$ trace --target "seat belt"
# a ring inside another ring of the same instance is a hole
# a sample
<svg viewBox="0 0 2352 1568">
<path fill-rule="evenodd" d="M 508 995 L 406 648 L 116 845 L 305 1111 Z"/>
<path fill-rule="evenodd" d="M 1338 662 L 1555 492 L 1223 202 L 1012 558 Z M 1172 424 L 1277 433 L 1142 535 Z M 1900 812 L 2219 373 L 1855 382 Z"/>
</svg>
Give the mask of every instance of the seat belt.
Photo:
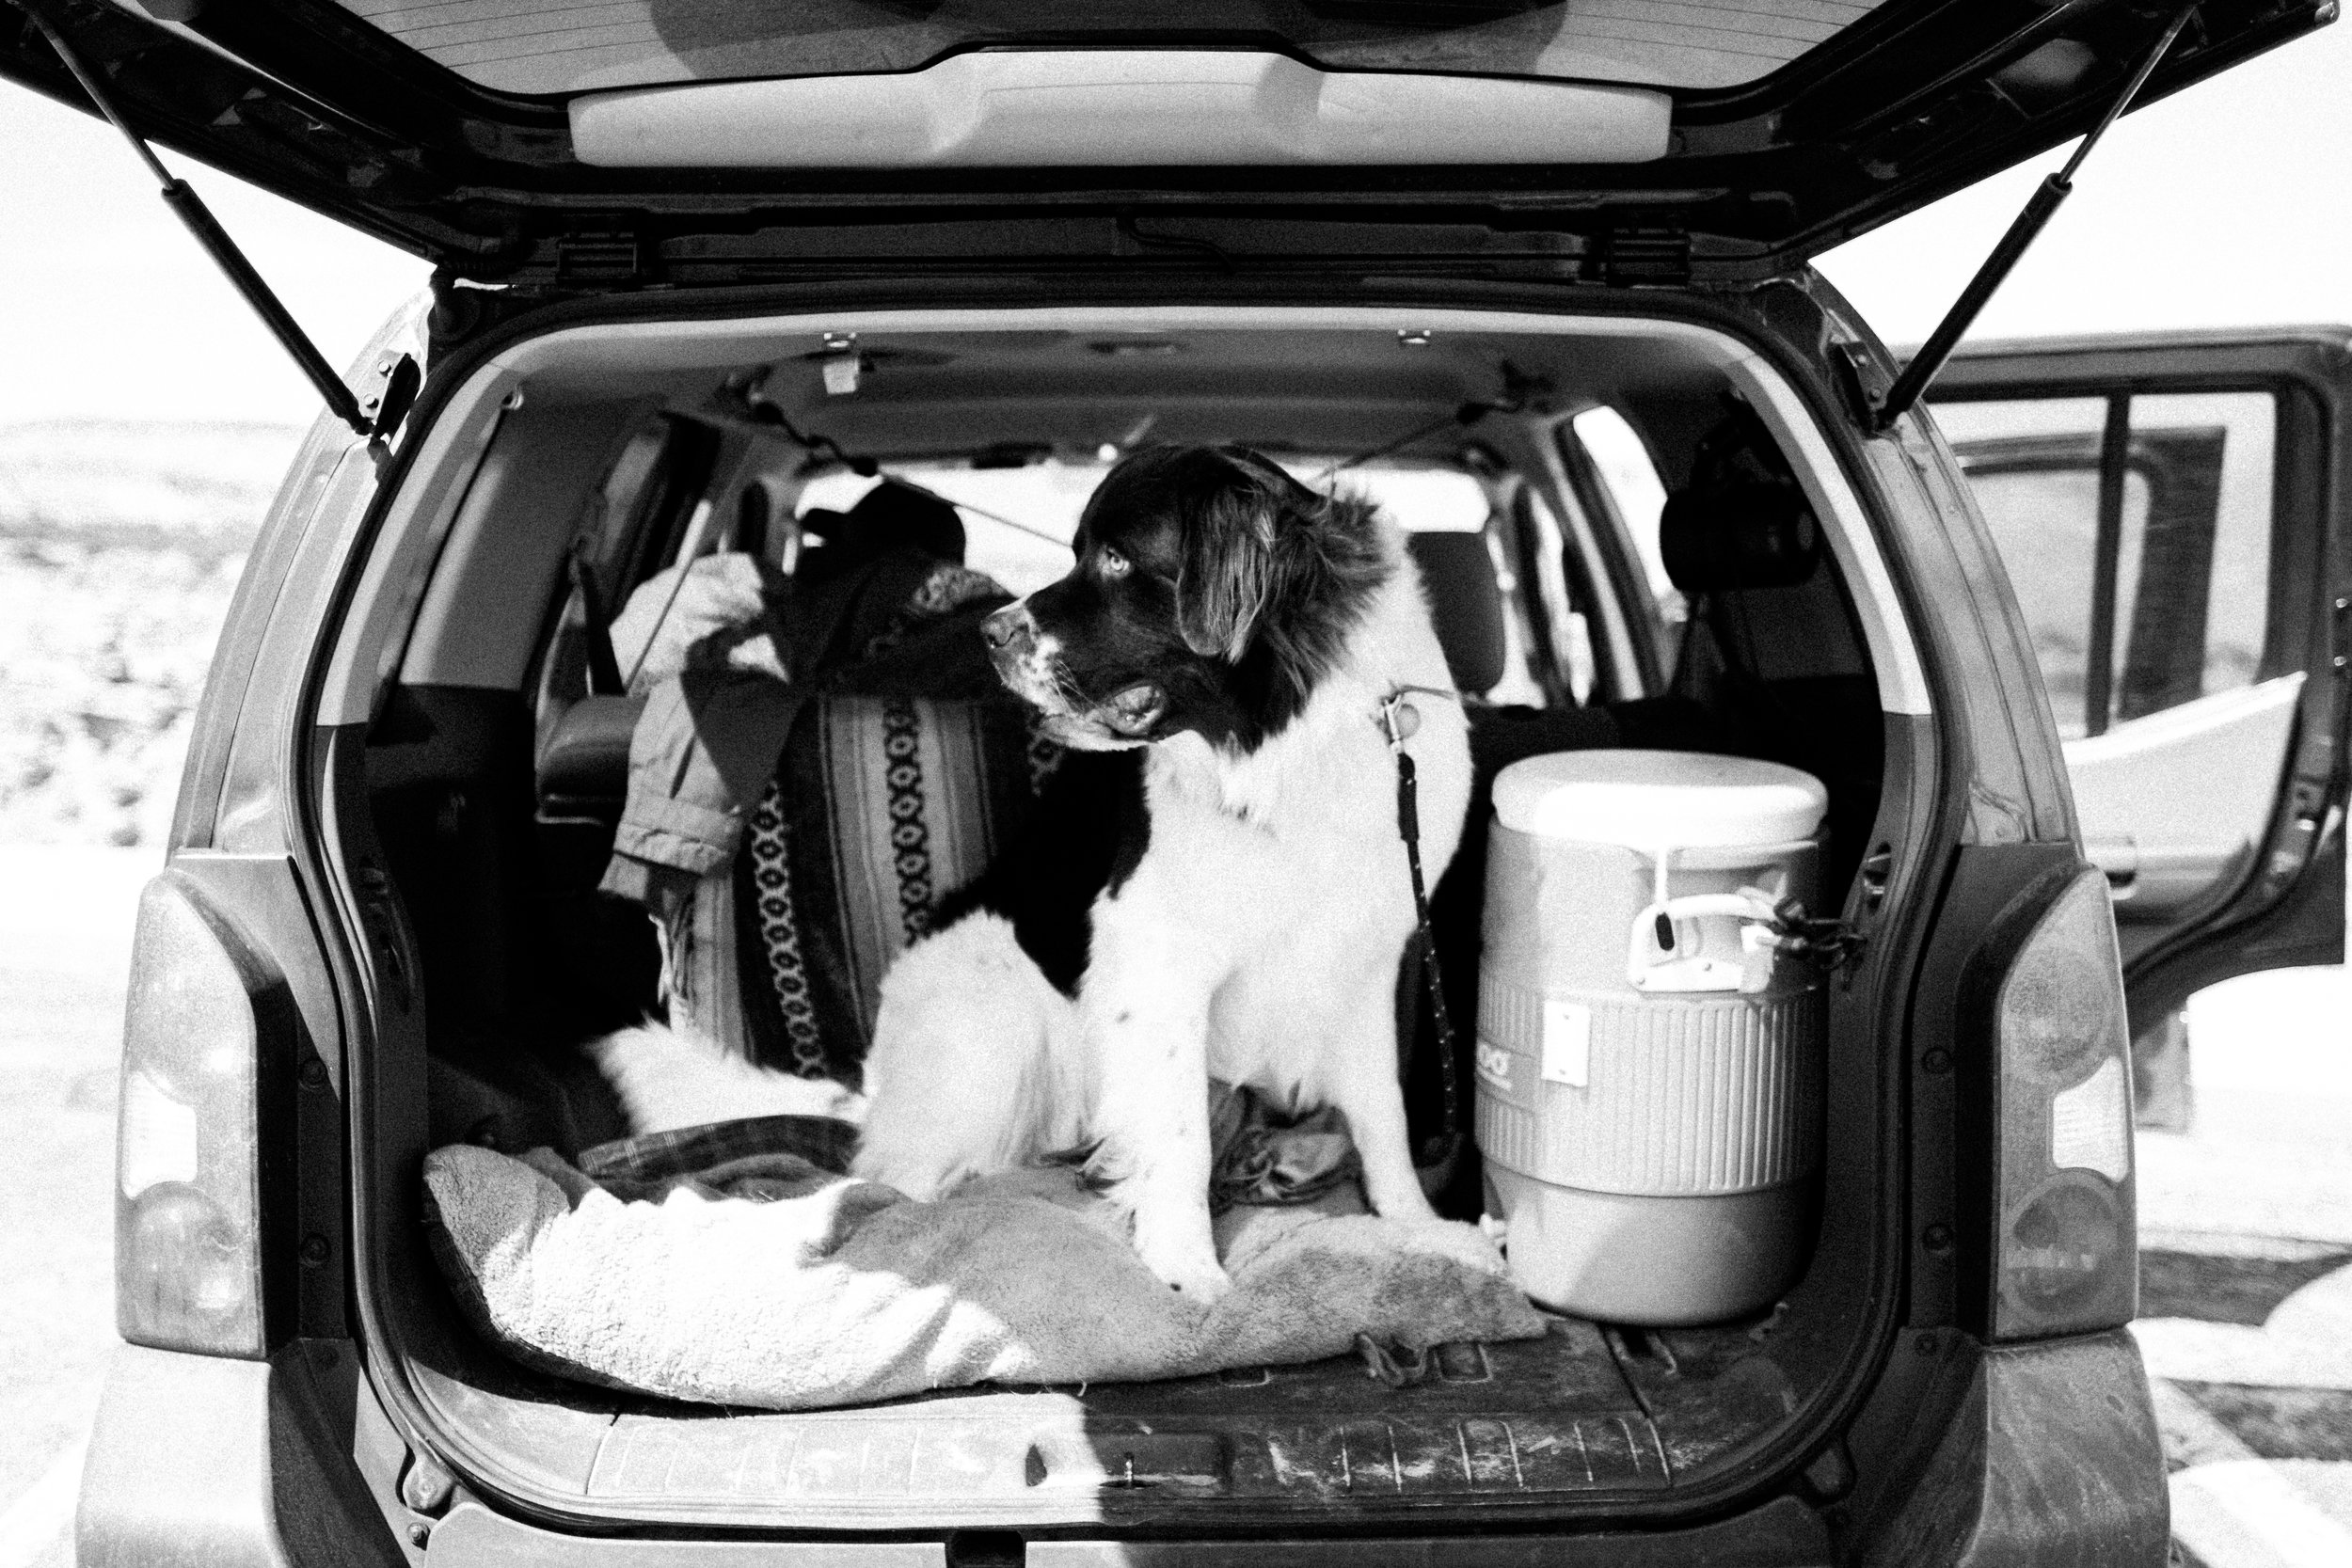
<svg viewBox="0 0 2352 1568">
<path fill-rule="evenodd" d="M 610 620 L 587 557 L 588 542 L 584 536 L 577 540 L 567 559 L 570 580 L 580 605 L 587 673 L 587 695 L 626 695 L 611 637 Z"/>
</svg>

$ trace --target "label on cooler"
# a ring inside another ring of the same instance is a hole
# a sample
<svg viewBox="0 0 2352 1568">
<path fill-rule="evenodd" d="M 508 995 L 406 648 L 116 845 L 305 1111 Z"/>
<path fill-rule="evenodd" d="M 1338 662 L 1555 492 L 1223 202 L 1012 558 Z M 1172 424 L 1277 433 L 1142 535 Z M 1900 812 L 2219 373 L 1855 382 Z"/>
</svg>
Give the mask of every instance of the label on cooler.
<svg viewBox="0 0 2352 1568">
<path fill-rule="evenodd" d="M 1512 1054 L 1482 1038 L 1476 1039 L 1475 1052 L 1476 1069 L 1480 1077 L 1506 1096 L 1513 1092 L 1512 1072 L 1515 1059 Z"/>
<path fill-rule="evenodd" d="M 1548 997 L 1544 1004 L 1542 1040 L 1541 1077 L 1546 1081 L 1581 1088 L 1589 1085 L 1592 1009 L 1586 1005 Z"/>
</svg>

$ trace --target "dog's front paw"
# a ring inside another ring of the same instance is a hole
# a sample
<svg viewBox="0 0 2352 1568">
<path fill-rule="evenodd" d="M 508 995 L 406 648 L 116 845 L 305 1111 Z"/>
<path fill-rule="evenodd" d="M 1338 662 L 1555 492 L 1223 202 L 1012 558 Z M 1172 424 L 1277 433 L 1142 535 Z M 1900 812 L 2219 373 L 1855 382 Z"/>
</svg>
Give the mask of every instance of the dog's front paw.
<svg viewBox="0 0 2352 1568">
<path fill-rule="evenodd" d="M 1148 1212 L 1138 1212 L 1136 1217 L 1135 1248 L 1143 1262 L 1157 1276 L 1182 1295 L 1205 1307 L 1213 1305 L 1231 1290 L 1232 1280 L 1217 1259 L 1205 1222 L 1197 1227 L 1201 1234 L 1189 1233 L 1194 1227 L 1178 1225 L 1153 1224 Z"/>
<path fill-rule="evenodd" d="M 1142 1259 L 1155 1275 L 1180 1295 L 1203 1307 L 1212 1307 L 1232 1291 L 1232 1280 L 1214 1256 L 1184 1253 L 1170 1257 L 1157 1257 L 1146 1252 Z"/>
</svg>

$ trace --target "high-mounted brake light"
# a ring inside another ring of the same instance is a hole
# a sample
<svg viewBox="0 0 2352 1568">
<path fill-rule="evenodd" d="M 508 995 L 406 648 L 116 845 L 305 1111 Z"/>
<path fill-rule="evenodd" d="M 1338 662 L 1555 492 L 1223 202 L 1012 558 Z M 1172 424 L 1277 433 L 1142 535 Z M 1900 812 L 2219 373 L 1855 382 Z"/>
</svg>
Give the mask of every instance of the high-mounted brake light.
<svg viewBox="0 0 2352 1568">
<path fill-rule="evenodd" d="M 147 884 L 139 907 L 126 1017 L 119 1120 L 116 1229 L 117 1316 L 119 1334 L 133 1344 L 252 1358 L 264 1354 L 258 1148 L 256 966 L 190 883 L 167 870 Z"/>
<path fill-rule="evenodd" d="M 1994 1195 L 1991 1328 L 1995 1338 L 2033 1338 L 2119 1326 L 2136 1315 L 2137 1283 L 2127 1025 L 2113 914 L 2104 874 L 2088 868 L 2075 876 L 2038 919 L 2000 979 L 1993 1017 L 1996 1051 L 1994 1097 L 1998 1168 Z"/>
</svg>

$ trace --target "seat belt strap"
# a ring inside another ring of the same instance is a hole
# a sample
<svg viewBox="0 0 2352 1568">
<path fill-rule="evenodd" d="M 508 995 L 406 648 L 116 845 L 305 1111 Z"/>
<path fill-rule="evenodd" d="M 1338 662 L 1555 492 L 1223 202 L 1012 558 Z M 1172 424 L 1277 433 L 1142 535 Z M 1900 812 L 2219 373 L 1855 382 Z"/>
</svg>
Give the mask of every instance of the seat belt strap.
<svg viewBox="0 0 2352 1568">
<path fill-rule="evenodd" d="M 567 560 L 571 583 L 581 607 L 589 695 L 622 695 L 626 693 L 611 635 L 609 618 L 592 569 L 585 556 L 586 541 L 584 537 L 577 542 Z"/>
</svg>

